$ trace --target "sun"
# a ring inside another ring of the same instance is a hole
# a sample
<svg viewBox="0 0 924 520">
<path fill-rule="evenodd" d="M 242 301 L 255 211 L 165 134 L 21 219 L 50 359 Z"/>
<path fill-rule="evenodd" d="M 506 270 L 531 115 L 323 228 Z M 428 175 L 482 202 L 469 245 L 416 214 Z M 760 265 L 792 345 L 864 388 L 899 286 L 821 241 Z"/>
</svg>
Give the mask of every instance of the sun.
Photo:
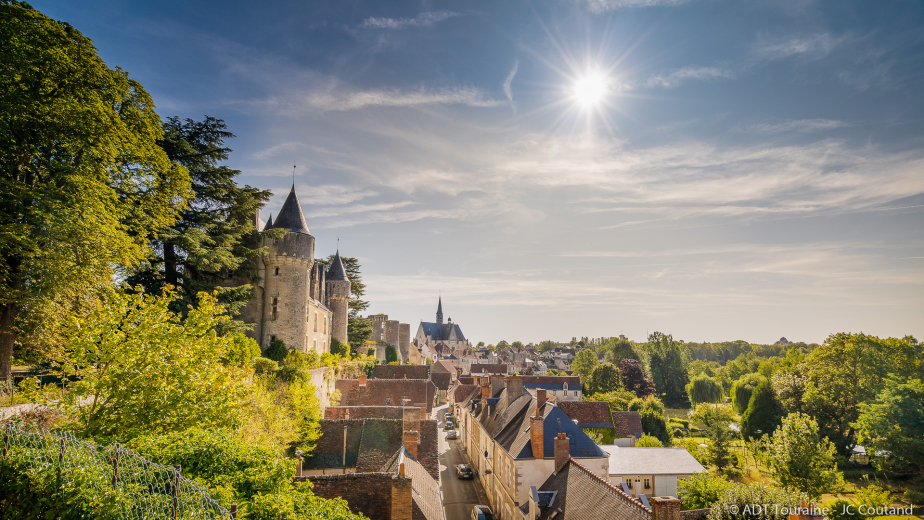
<svg viewBox="0 0 924 520">
<path fill-rule="evenodd" d="M 605 98 L 609 91 L 609 81 L 607 77 L 599 72 L 589 72 L 576 81 L 573 88 L 573 96 L 576 102 L 586 108 L 589 108 L 599 103 Z"/>
</svg>

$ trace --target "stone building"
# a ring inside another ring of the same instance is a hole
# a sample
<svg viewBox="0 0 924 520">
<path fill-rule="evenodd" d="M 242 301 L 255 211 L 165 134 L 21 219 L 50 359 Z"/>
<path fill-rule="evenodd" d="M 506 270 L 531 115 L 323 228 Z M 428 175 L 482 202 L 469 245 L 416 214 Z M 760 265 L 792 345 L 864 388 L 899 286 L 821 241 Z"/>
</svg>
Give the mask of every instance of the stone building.
<svg viewBox="0 0 924 520">
<path fill-rule="evenodd" d="M 440 296 L 435 322 L 421 322 L 414 338 L 414 344 L 421 349 L 421 353 L 425 352 L 424 345 L 432 351 L 437 344 L 441 343 L 453 350 L 465 350 L 470 348 L 470 344 L 463 334 L 458 324 L 453 324 L 450 317 L 447 323 L 443 324 L 443 313 Z"/>
<path fill-rule="evenodd" d="M 265 225 L 255 216 L 258 230 L 283 229 L 287 232 L 280 238 L 264 238 L 262 244 L 266 254 L 255 260 L 258 280 L 252 284 L 254 289 L 253 297 L 242 311 L 242 319 L 254 327 L 248 333 L 265 351 L 274 339 L 282 340 L 287 346 L 305 352 L 313 349 L 319 353 L 329 352 L 331 338 L 347 343 L 348 304 L 351 294 L 351 283 L 343 266 L 338 250 L 330 267 L 326 269 L 314 259 L 315 238 L 310 233 L 293 186 L 274 222 L 271 216 Z"/>
<path fill-rule="evenodd" d="M 397 320 L 389 320 L 387 315 L 381 314 L 367 316 L 372 325 L 372 332 L 371 341 L 377 344 L 375 348 L 375 356 L 385 362 L 385 349 L 378 346 L 385 345 L 391 346 L 397 350 L 399 362 L 406 363 L 421 364 L 420 351 L 412 347 L 410 341 L 410 325 L 401 323 Z"/>
</svg>

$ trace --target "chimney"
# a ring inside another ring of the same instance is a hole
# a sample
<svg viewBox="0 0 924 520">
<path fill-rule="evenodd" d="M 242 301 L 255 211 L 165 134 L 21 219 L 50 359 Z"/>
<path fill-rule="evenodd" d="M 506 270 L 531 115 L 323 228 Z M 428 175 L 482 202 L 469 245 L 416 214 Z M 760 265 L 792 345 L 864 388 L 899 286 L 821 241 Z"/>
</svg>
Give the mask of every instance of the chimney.
<svg viewBox="0 0 924 520">
<path fill-rule="evenodd" d="M 505 385 L 506 383 L 507 399 L 508 404 L 513 402 L 517 398 L 521 396 L 524 393 L 522 377 L 518 376 L 511 376 L 506 378 Z"/>
<path fill-rule="evenodd" d="M 570 459 L 570 441 L 566 433 L 559 433 L 556 438 L 554 444 L 555 470 L 556 473 L 564 467 Z M 671 520 L 680 520 L 679 518 Z"/>
<path fill-rule="evenodd" d="M 539 388 L 541 389 L 537 389 L 537 415 L 546 402 L 547 398 L 546 391 L 547 390 Z"/>
<path fill-rule="evenodd" d="M 398 476 L 392 480 L 392 484 L 390 508 L 390 515 L 384 516 L 392 520 L 412 520 L 413 515 L 412 480 L 406 477 L 403 463 L 399 467 Z"/>
<path fill-rule="evenodd" d="M 499 374 L 495 375 L 492 375 L 490 379 L 491 385 L 491 396 L 497 395 L 504 387 L 504 376 Z"/>
<path fill-rule="evenodd" d="M 678 498 L 672 497 L 652 497 L 650 501 L 652 512 L 652 520 L 680 520 L 681 516 L 680 512 L 681 502 Z"/>
<path fill-rule="evenodd" d="M 539 416 L 535 416 L 530 418 L 530 429 L 531 443 L 534 459 L 539 460 L 544 458 L 544 433 L 543 418 Z"/>
<path fill-rule="evenodd" d="M 408 430 L 403 433 L 404 448 L 413 456 L 415 460 L 417 457 L 417 450 L 419 439 L 419 432 L 415 430 Z"/>
<path fill-rule="evenodd" d="M 366 386 L 367 378 L 365 373 L 362 373 L 359 377 L 359 386 L 362 387 Z"/>
<path fill-rule="evenodd" d="M 491 388 L 486 378 L 482 380 L 481 386 L 482 400 L 483 401 L 482 405 L 484 406 L 487 405 L 486 400 L 491 397 Z"/>
</svg>

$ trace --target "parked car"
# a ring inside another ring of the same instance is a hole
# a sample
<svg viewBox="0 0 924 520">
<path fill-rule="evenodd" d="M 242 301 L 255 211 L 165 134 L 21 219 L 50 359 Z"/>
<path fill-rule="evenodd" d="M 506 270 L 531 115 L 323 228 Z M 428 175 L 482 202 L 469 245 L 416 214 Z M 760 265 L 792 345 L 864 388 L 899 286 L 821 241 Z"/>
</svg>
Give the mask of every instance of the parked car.
<svg viewBox="0 0 924 520">
<path fill-rule="evenodd" d="M 455 430 L 450 430 L 448 433 L 446 438 L 450 440 L 454 440 L 458 438 L 457 435 L 457 431 Z"/>
<path fill-rule="evenodd" d="M 444 430 L 449 430 L 454 429 L 454 425 L 452 421 L 446 421 L 444 426 Z"/>
<path fill-rule="evenodd" d="M 482 505 L 475 505 L 472 510 L 471 520 L 494 520 L 493 514 L 491 510 L 488 506 Z"/>
<path fill-rule="evenodd" d="M 450 421 L 453 420 L 453 414 L 450 412 L 446 412 L 444 418 L 446 421 Z"/>
<path fill-rule="evenodd" d="M 456 464 L 457 477 L 460 479 L 473 479 L 474 473 L 470 465 L 464 464 Z"/>
</svg>

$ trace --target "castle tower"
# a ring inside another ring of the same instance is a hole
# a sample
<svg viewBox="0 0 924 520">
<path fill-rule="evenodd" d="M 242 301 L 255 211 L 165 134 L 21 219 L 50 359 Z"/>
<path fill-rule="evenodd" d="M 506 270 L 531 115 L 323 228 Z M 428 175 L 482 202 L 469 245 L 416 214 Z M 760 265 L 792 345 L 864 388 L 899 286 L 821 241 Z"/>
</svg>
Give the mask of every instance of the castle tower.
<svg viewBox="0 0 924 520">
<path fill-rule="evenodd" d="M 332 262 L 326 274 L 326 290 L 327 304 L 332 312 L 331 337 L 343 343 L 348 343 L 348 325 L 349 301 L 351 294 L 351 283 L 342 264 L 338 249 Z"/>
<path fill-rule="evenodd" d="M 436 315 L 436 323 L 438 324 L 442 324 L 443 320 L 443 313 L 441 303 L 441 297 L 440 295 L 438 307 Z"/>
<path fill-rule="evenodd" d="M 286 234 L 282 238 L 265 240 L 266 253 L 263 258 L 263 268 L 264 288 L 262 298 L 262 318 L 258 341 L 265 351 L 273 338 L 282 340 L 288 348 L 304 349 L 308 332 L 309 297 L 315 240 L 308 229 L 293 186 L 275 220 L 269 219 L 265 229 L 287 229 Z"/>
</svg>

